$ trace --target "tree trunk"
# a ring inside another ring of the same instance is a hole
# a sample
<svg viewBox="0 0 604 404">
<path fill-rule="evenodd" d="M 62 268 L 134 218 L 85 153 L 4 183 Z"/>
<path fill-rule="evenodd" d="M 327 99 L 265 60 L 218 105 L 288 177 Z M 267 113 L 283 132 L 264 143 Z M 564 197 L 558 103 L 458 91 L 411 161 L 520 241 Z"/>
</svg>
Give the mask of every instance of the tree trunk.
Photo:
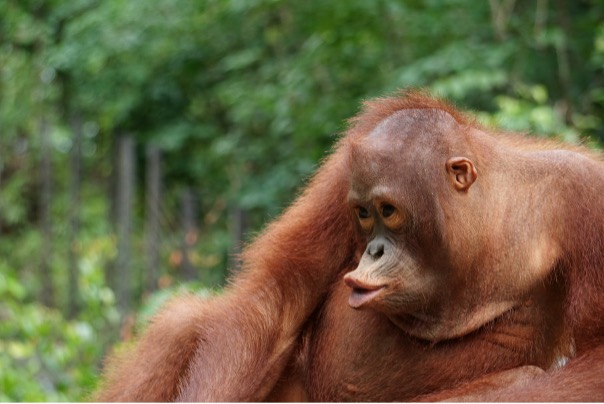
<svg viewBox="0 0 604 404">
<path fill-rule="evenodd" d="M 190 259 L 190 252 L 195 245 L 198 239 L 198 231 L 196 223 L 196 203 L 194 194 L 190 187 L 186 187 L 183 192 L 182 195 L 181 223 L 183 231 L 182 257 L 181 268 L 183 279 L 187 281 L 195 280 L 197 276 L 196 270 Z"/>
<path fill-rule="evenodd" d="M 51 261 L 53 252 L 52 241 L 51 205 L 52 197 L 52 176 L 53 178 L 51 157 L 52 149 L 50 143 L 50 126 L 46 118 L 42 118 L 40 122 L 41 154 L 39 170 L 40 179 L 39 224 L 42 237 L 42 242 L 40 258 L 40 266 L 41 294 L 40 299 L 43 305 L 50 307 L 54 307 L 55 303 L 55 294 L 53 282 Z"/>
<path fill-rule="evenodd" d="M 70 186 L 69 229 L 68 273 L 68 296 L 67 313 L 69 318 L 75 317 L 79 310 L 80 301 L 79 300 L 79 258 L 80 246 L 79 242 L 80 222 L 80 204 L 81 182 L 82 158 L 82 119 L 80 114 L 76 113 L 71 118 L 71 127 L 73 134 L 73 141 L 70 156 L 70 171 L 71 175 Z"/>
<path fill-rule="evenodd" d="M 117 234 L 118 224 L 117 210 L 118 190 L 119 164 L 119 135 L 114 133 L 111 137 L 109 149 L 109 156 L 111 168 L 108 180 L 106 186 L 106 192 L 108 204 L 107 219 L 109 224 L 111 224 L 114 234 Z M 116 295 L 118 286 L 117 277 L 117 259 L 115 260 L 108 260 L 105 269 L 105 283 Z"/>
<path fill-rule="evenodd" d="M 4 169 L 4 160 L 1 152 L 0 154 L 0 192 L 2 192 L 2 185 Z M 3 219 L 1 215 L 0 216 L 0 235 L 2 234 L 3 224 Z M 0 205 L 0 209 L 2 209 L 2 205 Z M 0 143 L 0 147 L 2 146 Z"/>
<path fill-rule="evenodd" d="M 230 262 L 228 267 L 232 269 L 238 269 L 240 265 L 240 261 L 239 257 L 242 251 L 244 243 L 247 224 L 247 212 L 238 205 L 236 205 L 231 212 L 231 235 L 232 245 L 230 255 Z"/>
<path fill-rule="evenodd" d="M 146 291 L 151 292 L 155 291 L 158 285 L 159 271 L 159 263 L 160 257 L 159 253 L 160 245 L 160 227 L 159 223 L 161 196 L 161 151 L 156 145 L 149 145 L 147 148 L 146 193 L 146 249 L 147 253 L 146 284 Z"/>
<path fill-rule="evenodd" d="M 116 208 L 117 230 L 117 256 L 115 272 L 116 291 L 118 307 L 122 315 L 126 314 L 130 308 L 131 298 L 132 276 L 131 247 L 131 237 L 133 217 L 133 206 L 135 179 L 134 150 L 134 141 L 131 135 L 123 135 L 119 137 L 118 153 L 117 188 L 117 204 Z"/>
</svg>

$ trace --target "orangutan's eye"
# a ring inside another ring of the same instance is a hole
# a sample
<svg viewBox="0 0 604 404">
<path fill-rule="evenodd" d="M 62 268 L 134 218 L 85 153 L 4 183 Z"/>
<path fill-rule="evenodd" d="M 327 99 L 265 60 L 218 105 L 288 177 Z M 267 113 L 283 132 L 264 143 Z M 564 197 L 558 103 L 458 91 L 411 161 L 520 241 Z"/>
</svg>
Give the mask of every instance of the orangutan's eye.
<svg viewBox="0 0 604 404">
<path fill-rule="evenodd" d="M 358 217 L 361 219 L 368 219 L 370 216 L 368 210 L 362 207 L 358 207 L 357 212 Z"/>
<path fill-rule="evenodd" d="M 389 217 L 393 214 L 395 213 L 396 209 L 395 207 L 389 204 L 387 204 L 382 207 L 382 215 L 384 218 L 388 218 Z"/>
</svg>

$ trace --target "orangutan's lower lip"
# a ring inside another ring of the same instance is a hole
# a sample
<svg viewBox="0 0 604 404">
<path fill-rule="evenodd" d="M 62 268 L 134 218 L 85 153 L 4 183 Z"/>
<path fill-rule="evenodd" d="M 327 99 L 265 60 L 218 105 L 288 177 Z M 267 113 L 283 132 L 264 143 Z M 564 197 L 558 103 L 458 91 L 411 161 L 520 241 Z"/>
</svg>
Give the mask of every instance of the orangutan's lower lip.
<svg viewBox="0 0 604 404">
<path fill-rule="evenodd" d="M 375 289 L 353 288 L 348 301 L 350 306 L 355 309 L 359 308 L 368 302 L 374 299 L 383 292 L 384 286 Z"/>
</svg>

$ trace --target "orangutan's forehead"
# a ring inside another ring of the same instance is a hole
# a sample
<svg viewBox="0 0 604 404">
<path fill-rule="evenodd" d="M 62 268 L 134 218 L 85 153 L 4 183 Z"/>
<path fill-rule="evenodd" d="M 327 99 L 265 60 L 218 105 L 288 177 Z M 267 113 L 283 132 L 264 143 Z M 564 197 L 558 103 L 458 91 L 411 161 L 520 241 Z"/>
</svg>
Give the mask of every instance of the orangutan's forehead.
<svg viewBox="0 0 604 404">
<path fill-rule="evenodd" d="M 348 198 L 349 202 L 353 202 L 362 201 L 368 199 L 388 199 L 397 193 L 397 189 L 390 184 L 383 183 L 371 184 L 371 185 L 360 182 L 356 182 L 351 187 L 348 194 Z"/>
<path fill-rule="evenodd" d="M 458 126 L 457 122 L 454 117 L 444 110 L 436 109 L 405 109 L 396 112 L 383 120 L 367 135 L 365 145 L 371 148 L 381 149 L 383 148 L 390 149 L 395 146 L 409 141 L 411 138 L 431 136 L 437 136 L 449 132 L 451 127 Z"/>
</svg>

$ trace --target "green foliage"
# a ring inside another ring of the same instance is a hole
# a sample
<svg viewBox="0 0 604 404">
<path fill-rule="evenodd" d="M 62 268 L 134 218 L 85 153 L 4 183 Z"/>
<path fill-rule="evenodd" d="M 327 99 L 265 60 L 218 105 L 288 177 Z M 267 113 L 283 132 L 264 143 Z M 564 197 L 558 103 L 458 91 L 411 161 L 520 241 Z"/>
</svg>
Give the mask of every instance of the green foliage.
<svg viewBox="0 0 604 404">
<path fill-rule="evenodd" d="M 0 264 L 0 348 L 0 401 L 83 401 L 88 397 L 97 381 L 99 364 L 99 358 L 104 354 L 104 344 L 108 343 L 106 331 L 109 326 L 115 326 L 118 316 L 113 303 L 113 294 L 108 288 L 100 286 L 103 282 L 96 278 L 102 277 L 102 269 L 90 262 L 84 272 L 82 289 L 87 291 L 81 317 L 68 321 L 59 310 L 47 308 L 31 300 L 28 290 L 14 275 L 14 271 L 4 264 Z"/>
<path fill-rule="evenodd" d="M 403 87 L 425 87 L 473 111 L 484 124 L 598 146 L 604 138 L 604 1 L 548 1 L 393 0 L 305 1 L 254 0 L 156 1 L 82 0 L 0 0 L 0 257 L 0 401 L 82 400 L 93 386 L 101 360 L 121 330 L 123 336 L 132 330 L 120 323 L 111 283 L 126 282 L 111 270 L 116 257 L 115 202 L 110 201 L 115 184 L 116 137 L 129 132 L 137 139 L 137 189 L 133 238 L 133 293 L 143 306 L 135 321 L 141 325 L 165 298 L 181 291 L 179 269 L 182 234 L 179 223 L 180 195 L 185 187 L 196 190 L 199 232 L 189 258 L 198 272 L 198 281 L 187 286 L 204 292 L 223 284 L 231 246 L 230 212 L 235 205 L 247 211 L 250 237 L 288 205 L 339 136 L 363 99 L 391 93 Z M 161 148 L 164 192 L 162 199 L 161 290 L 153 294 L 146 293 L 145 206 L 145 146 L 152 144 Z M 73 246 L 70 236 L 72 211 L 70 154 L 74 145 L 73 117 L 83 118 L 81 201 L 79 231 Z M 52 166 L 50 213 L 51 249 L 46 252 L 41 220 L 43 177 L 41 162 L 48 153 Z M 80 312 L 75 318 L 67 319 L 69 250 L 76 254 Z M 54 288 L 54 309 L 40 304 L 45 288 L 41 268 L 48 268 Z M 43 123 L 49 126 L 50 148 L 45 150 L 41 134 Z"/>
</svg>

